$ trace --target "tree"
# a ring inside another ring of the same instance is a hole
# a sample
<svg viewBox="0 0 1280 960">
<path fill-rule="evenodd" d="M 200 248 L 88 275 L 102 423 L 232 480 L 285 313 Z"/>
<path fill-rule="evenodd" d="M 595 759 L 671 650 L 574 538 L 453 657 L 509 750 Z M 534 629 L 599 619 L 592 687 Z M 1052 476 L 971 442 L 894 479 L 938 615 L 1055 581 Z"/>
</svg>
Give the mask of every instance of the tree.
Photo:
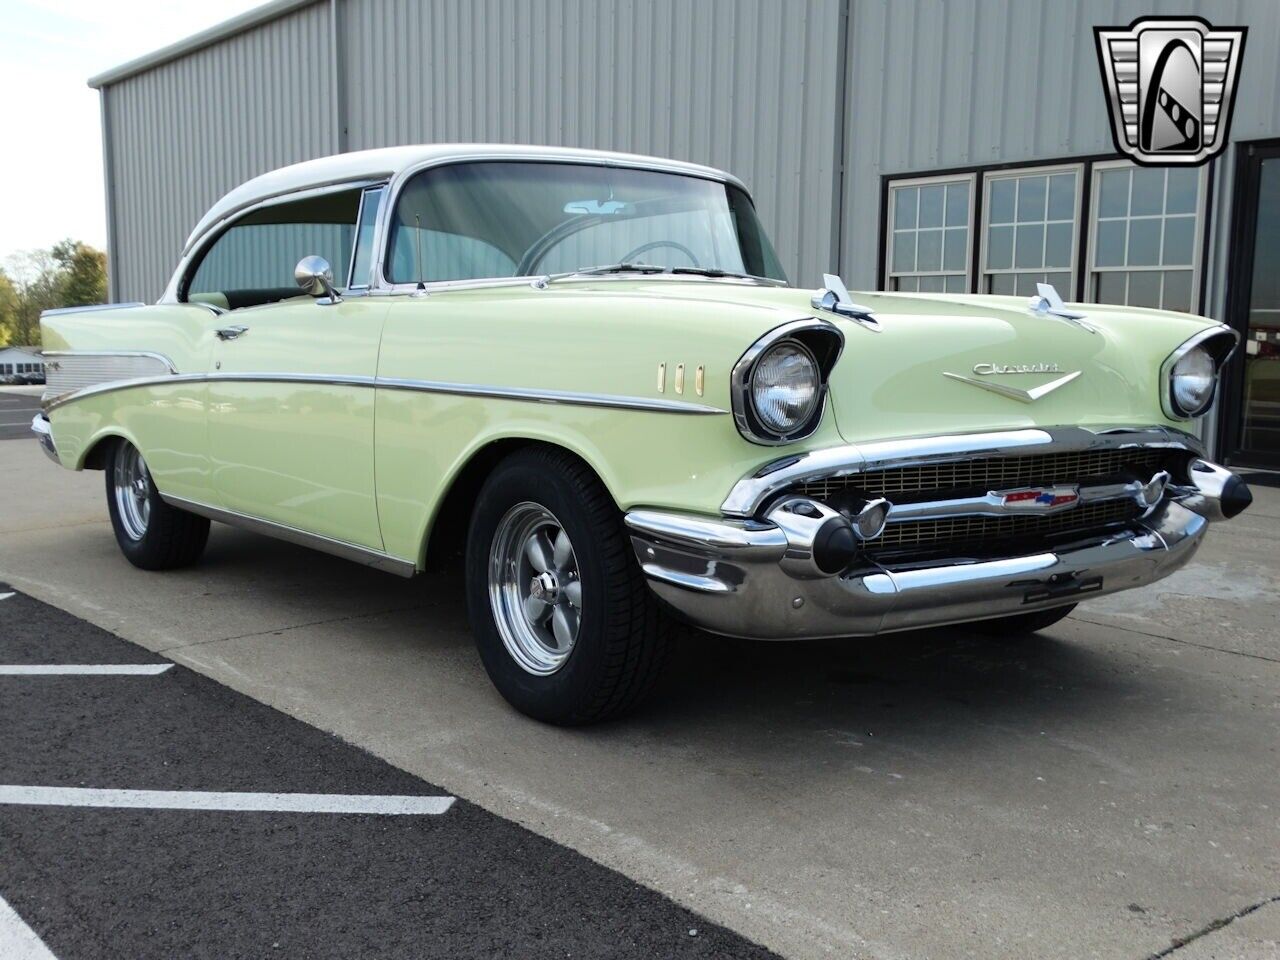
<svg viewBox="0 0 1280 960">
<path fill-rule="evenodd" d="M 87 305 L 105 302 L 107 295 L 106 264 L 105 254 L 81 242 L 68 239 L 47 250 L 28 251 L 9 258 L 7 271 L 0 272 L 0 344 L 40 345 L 39 317 L 42 311 L 61 307 Z M 12 293 L 12 303 L 5 298 L 6 286 Z"/>
</svg>

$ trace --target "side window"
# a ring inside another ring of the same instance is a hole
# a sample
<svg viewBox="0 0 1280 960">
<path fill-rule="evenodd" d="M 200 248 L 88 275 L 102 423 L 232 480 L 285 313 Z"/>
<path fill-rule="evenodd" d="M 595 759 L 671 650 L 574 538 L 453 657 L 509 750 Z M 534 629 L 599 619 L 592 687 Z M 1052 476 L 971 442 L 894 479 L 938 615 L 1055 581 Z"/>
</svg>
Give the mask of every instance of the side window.
<svg viewBox="0 0 1280 960">
<path fill-rule="evenodd" d="M 371 274 L 375 228 L 378 213 L 387 188 L 380 186 L 365 190 L 362 196 L 348 284 L 350 289 L 363 289 L 371 286 Z"/>
<path fill-rule="evenodd" d="M 267 206 L 245 215 L 219 235 L 187 276 L 184 299 L 231 309 L 269 303 L 302 295 L 294 279 L 294 270 L 299 260 L 308 255 L 321 255 L 332 266 L 337 284 L 346 284 L 351 263 L 362 191 L 356 188 Z"/>
</svg>

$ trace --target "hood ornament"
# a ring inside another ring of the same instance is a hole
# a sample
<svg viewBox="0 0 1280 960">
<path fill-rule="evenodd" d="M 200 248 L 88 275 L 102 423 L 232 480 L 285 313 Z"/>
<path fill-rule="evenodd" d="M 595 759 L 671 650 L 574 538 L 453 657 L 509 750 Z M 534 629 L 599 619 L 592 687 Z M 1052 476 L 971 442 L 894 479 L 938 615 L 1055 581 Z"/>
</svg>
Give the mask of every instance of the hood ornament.
<svg viewBox="0 0 1280 960">
<path fill-rule="evenodd" d="M 1044 384 L 1027 390 L 1023 390 L 987 380 L 980 380 L 944 371 L 943 376 L 992 392 L 1004 397 L 1026 403 L 1031 403 L 1043 397 L 1082 376 L 1082 371 L 1075 371 Z M 1017 367 L 1002 367 L 992 364 L 977 364 L 973 372 L 983 375 L 1018 372 Z"/>
<path fill-rule="evenodd" d="M 824 274 L 824 287 L 812 298 L 811 303 L 814 308 L 824 310 L 855 321 L 869 329 L 879 331 L 880 326 L 873 316 L 870 308 L 855 303 L 841 278 L 837 275 Z"/>
<path fill-rule="evenodd" d="M 1096 328 L 1084 321 L 1085 314 L 1068 309 L 1060 295 L 1052 284 L 1044 283 L 1037 283 L 1038 294 L 1030 300 L 1028 305 L 1030 310 L 1040 316 L 1050 316 L 1067 321 L 1078 327 L 1091 333 L 1097 333 Z"/>
</svg>

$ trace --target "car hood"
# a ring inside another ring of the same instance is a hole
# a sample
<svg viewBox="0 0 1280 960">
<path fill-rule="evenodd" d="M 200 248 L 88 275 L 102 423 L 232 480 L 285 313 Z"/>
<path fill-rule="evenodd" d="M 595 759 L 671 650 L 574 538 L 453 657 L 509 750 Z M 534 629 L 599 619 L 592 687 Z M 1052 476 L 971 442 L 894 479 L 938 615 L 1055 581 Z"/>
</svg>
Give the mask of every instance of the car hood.
<svg viewBox="0 0 1280 960">
<path fill-rule="evenodd" d="M 735 312 L 750 336 L 799 317 L 820 316 L 836 324 L 845 335 L 845 349 L 830 378 L 830 401 L 840 433 L 848 443 L 887 438 L 1075 424 L 1106 427 L 1162 424 L 1186 427 L 1185 421 L 1170 421 L 1161 410 L 1159 376 L 1161 363 L 1183 342 L 1216 322 L 1175 312 L 1094 304 L 1072 305 L 1084 315 L 1083 324 L 1030 310 L 1027 298 L 972 295 L 853 293 L 851 298 L 872 310 L 875 328 L 813 308 L 814 290 L 696 281 L 674 284 L 636 281 L 629 293 L 714 304 L 718 313 Z M 1035 388 L 1063 381 L 1040 396 Z M 1031 393 L 1035 398 L 1009 396 L 1009 390 Z"/>
</svg>

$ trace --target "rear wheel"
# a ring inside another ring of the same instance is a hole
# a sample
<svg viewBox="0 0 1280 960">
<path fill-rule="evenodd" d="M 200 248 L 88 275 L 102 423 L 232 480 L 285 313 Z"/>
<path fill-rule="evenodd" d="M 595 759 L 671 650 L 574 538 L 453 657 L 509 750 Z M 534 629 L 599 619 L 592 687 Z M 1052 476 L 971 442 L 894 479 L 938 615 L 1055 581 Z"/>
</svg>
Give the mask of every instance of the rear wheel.
<svg viewBox="0 0 1280 960">
<path fill-rule="evenodd" d="M 600 481 L 583 463 L 562 451 L 534 448 L 514 453 L 495 468 L 480 492 L 469 526 L 466 567 L 469 616 L 481 659 L 496 688 L 519 711 L 542 721 L 568 725 L 590 723 L 623 713 L 637 705 L 657 679 L 665 655 L 670 624 L 659 609 L 634 561 L 619 511 Z"/>
<path fill-rule="evenodd" d="M 1050 627 L 1068 616 L 1075 609 L 1076 603 L 1040 611 L 975 622 L 971 625 L 979 632 L 999 636 L 1013 636 L 1033 633 Z"/>
<path fill-rule="evenodd" d="M 205 547 L 210 525 L 208 520 L 169 505 L 160 497 L 141 453 L 128 440 L 116 442 L 106 458 L 106 493 L 111 521 L 119 547 L 127 559 L 136 566 L 148 570 L 163 570 L 189 565 L 197 560 Z"/>
</svg>

